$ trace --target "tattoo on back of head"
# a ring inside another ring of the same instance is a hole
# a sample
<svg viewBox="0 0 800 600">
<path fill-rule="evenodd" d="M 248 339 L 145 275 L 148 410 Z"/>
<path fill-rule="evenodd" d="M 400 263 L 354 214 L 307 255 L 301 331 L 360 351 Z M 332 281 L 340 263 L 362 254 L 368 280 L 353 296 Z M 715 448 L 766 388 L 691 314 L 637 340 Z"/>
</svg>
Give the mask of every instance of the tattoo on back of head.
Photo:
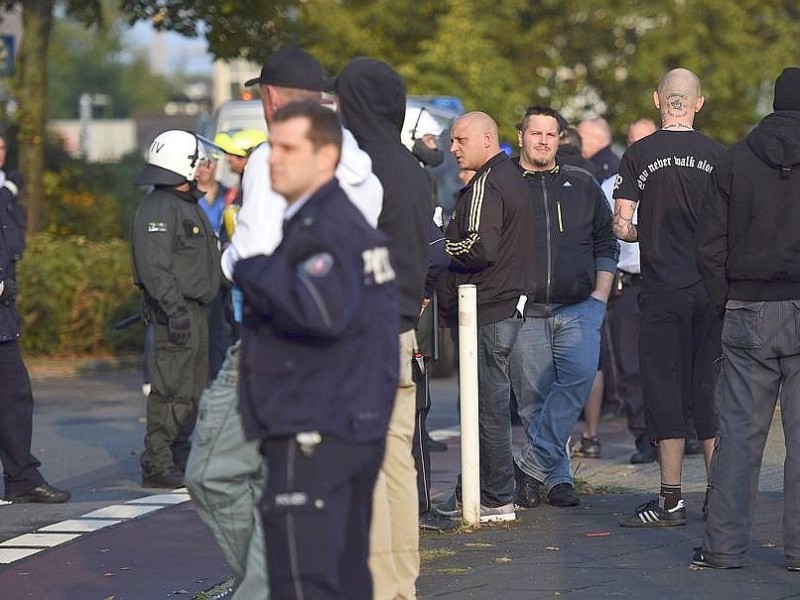
<svg viewBox="0 0 800 600">
<path fill-rule="evenodd" d="M 666 112 L 668 116 L 675 117 L 682 117 L 686 116 L 688 111 L 687 107 L 689 98 L 685 93 L 673 92 L 667 95 L 666 100 L 667 108 Z"/>
</svg>

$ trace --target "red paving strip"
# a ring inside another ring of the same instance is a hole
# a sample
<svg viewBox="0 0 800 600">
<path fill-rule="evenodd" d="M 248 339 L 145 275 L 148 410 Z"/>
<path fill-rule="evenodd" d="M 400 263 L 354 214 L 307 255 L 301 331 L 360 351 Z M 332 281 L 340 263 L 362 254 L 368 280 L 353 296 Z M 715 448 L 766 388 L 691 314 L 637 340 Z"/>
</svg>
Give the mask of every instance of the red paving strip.
<svg viewBox="0 0 800 600">
<path fill-rule="evenodd" d="M 191 502 L 161 509 L 153 514 L 96 532 L 80 536 L 77 540 L 8 565 L 0 570 L 0 597 L 6 600 L 20 600 L 31 598 L 46 600 L 153 600 L 165 598 L 191 598 L 198 592 L 208 589 L 230 577 L 230 570 L 206 526 L 200 521 Z"/>
</svg>

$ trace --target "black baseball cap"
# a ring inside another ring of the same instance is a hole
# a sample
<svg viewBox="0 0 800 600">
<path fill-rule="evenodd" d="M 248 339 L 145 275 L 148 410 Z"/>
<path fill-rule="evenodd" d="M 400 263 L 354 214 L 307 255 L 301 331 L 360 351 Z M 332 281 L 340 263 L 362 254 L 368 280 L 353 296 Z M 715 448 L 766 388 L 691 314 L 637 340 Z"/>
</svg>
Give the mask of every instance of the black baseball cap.
<svg viewBox="0 0 800 600">
<path fill-rule="evenodd" d="M 249 86 L 258 84 L 315 91 L 322 91 L 323 73 L 321 65 L 313 56 L 304 50 L 294 47 L 278 49 L 268 57 L 261 70 L 260 76 L 246 81 L 244 86 Z"/>
</svg>

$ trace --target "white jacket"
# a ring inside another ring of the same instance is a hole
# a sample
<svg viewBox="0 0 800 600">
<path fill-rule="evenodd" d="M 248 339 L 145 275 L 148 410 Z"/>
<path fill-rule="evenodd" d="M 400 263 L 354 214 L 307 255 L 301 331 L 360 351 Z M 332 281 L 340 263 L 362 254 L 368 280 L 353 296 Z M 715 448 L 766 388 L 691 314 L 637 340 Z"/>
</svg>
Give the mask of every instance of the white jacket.
<svg viewBox="0 0 800 600">
<path fill-rule="evenodd" d="M 270 147 L 266 143 L 259 146 L 249 157 L 242 181 L 243 202 L 238 214 L 236 229 L 229 245 L 222 255 L 222 271 L 228 279 L 232 280 L 236 262 L 240 259 L 262 254 L 270 255 L 282 240 L 283 217 L 287 204 L 283 197 L 271 189 L 269 166 Z M 347 129 L 343 129 L 343 144 L 341 158 L 335 174 L 340 184 L 351 201 L 360 211 L 371 226 L 376 227 L 383 203 L 383 189 L 378 179 L 372 172 L 372 163 L 370 157 L 360 149 L 355 139 Z"/>
</svg>

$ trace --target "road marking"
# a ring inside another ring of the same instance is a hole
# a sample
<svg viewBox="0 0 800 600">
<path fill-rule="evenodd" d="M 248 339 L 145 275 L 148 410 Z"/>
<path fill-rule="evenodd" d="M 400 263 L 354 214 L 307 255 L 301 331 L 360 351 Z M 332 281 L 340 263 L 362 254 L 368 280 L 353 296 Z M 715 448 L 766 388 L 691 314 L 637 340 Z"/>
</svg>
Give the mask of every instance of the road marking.
<svg viewBox="0 0 800 600">
<path fill-rule="evenodd" d="M 121 523 L 121 520 L 99 519 L 83 519 L 78 518 L 64 521 L 43 527 L 36 531 L 42 532 L 83 533 L 96 531 Z"/>
<path fill-rule="evenodd" d="M 7 547 L 28 547 L 51 548 L 69 541 L 76 539 L 81 534 L 49 533 L 29 533 L 1 542 L 0 546 Z"/>
<path fill-rule="evenodd" d="M 170 506 L 174 506 L 191 500 L 185 487 L 169 493 L 157 494 L 128 501 L 124 504 L 112 505 L 87 513 L 75 519 L 67 520 L 40 528 L 34 533 L 27 533 L 0 543 L 0 564 L 10 564 L 61 544 L 73 541 L 83 534 L 98 531 L 118 524 L 124 521 L 138 518 Z"/>
<path fill-rule="evenodd" d="M 42 548 L 36 549 L 8 548 L 0 548 L 0 564 L 9 564 L 30 556 L 42 551 Z"/>
<path fill-rule="evenodd" d="M 126 502 L 126 504 L 132 504 L 136 505 L 145 504 L 157 504 L 168 505 L 179 504 L 190 500 L 188 493 L 172 493 L 170 494 L 161 494 L 137 499 Z"/>
<path fill-rule="evenodd" d="M 91 512 L 83 515 L 81 518 L 120 519 L 133 519 L 155 511 L 160 510 L 163 506 L 155 505 L 151 506 L 121 505 L 112 505 Z"/>
</svg>

